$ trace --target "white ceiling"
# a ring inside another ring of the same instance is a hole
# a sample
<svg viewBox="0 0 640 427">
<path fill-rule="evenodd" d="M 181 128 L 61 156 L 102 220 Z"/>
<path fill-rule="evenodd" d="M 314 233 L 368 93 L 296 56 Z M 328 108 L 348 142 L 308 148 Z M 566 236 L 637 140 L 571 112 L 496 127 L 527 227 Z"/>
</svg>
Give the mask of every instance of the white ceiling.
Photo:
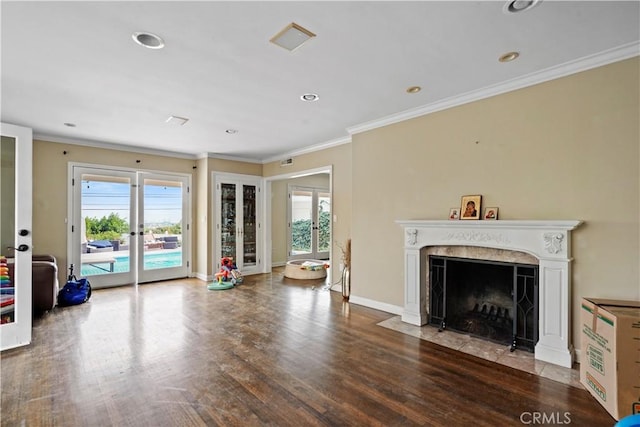
<svg viewBox="0 0 640 427">
<path fill-rule="evenodd" d="M 349 134 L 536 83 L 640 54 L 640 3 L 636 1 L 543 1 L 529 11 L 513 14 L 503 12 L 506 1 L 316 2 L 223 1 L 121 2 L 68 1 L 14 2 L 1 0 L 1 121 L 34 128 L 34 135 L 52 140 L 175 152 L 190 157 L 206 155 L 267 161 L 349 140 Z M 292 21 L 318 35 L 293 53 L 269 42 L 270 38 Z M 159 51 L 140 47 L 130 36 L 137 31 L 153 32 L 163 38 L 167 46 Z M 499 63 L 498 56 L 516 50 L 522 56 L 511 63 Z M 172 115 L 190 118 L 184 126 L 171 125 L 164 121 Z M 312 103 L 300 101 L 301 94 L 316 93 L 321 99 Z M 416 94 L 406 94 L 406 89 L 416 84 L 424 89 Z M 237 129 L 238 134 L 226 134 L 226 129 Z M 75 128 L 63 126 L 65 122 L 77 124 Z"/>
</svg>

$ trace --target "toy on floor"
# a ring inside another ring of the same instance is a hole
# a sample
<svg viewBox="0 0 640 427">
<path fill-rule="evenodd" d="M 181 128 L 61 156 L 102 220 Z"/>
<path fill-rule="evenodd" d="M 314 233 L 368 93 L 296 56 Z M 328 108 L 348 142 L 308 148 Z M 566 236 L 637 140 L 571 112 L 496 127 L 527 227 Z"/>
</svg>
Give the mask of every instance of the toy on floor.
<svg viewBox="0 0 640 427">
<path fill-rule="evenodd" d="M 207 286 L 209 290 L 220 290 L 229 289 L 243 281 L 243 277 L 233 262 L 232 257 L 223 257 L 221 260 L 221 268 L 215 275 L 215 281 Z"/>
<path fill-rule="evenodd" d="M 216 274 L 216 278 L 220 281 L 231 281 L 235 285 L 243 282 L 243 278 L 237 267 L 233 262 L 233 259 L 230 257 L 223 257 L 221 260 L 221 266 L 220 271 Z"/>
<path fill-rule="evenodd" d="M 323 263 L 316 261 L 304 261 L 301 265 L 301 269 L 303 270 L 316 271 L 329 268 L 329 264 L 327 263 Z"/>
</svg>

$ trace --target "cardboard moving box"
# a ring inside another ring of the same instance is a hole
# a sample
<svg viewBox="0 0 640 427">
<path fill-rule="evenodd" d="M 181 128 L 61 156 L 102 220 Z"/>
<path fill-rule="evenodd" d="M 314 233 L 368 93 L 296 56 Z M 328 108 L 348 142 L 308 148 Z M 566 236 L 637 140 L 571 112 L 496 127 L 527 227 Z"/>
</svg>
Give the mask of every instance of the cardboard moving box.
<svg viewBox="0 0 640 427">
<path fill-rule="evenodd" d="M 640 301 L 626 301 L 583 298 L 581 309 L 581 347 L 580 376 L 581 382 L 600 404 L 617 420 L 638 412 L 640 405 Z"/>
</svg>

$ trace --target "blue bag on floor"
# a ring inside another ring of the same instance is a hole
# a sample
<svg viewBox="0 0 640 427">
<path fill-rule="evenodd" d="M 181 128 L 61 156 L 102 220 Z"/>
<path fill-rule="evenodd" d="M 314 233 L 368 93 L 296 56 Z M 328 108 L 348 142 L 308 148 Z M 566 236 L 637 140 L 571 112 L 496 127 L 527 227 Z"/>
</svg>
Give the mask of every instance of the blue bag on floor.
<svg viewBox="0 0 640 427">
<path fill-rule="evenodd" d="M 73 263 L 70 267 L 70 273 L 67 282 L 58 294 L 58 305 L 63 306 L 68 306 L 81 304 L 89 300 L 91 293 L 91 286 L 89 282 L 86 278 L 77 279 L 73 273 Z"/>
</svg>

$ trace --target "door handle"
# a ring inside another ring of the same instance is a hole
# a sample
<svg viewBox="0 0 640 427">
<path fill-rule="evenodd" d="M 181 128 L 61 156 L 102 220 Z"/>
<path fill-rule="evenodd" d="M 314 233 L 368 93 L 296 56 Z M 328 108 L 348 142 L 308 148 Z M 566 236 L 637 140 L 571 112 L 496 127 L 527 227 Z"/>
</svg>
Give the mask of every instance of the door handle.
<svg viewBox="0 0 640 427">
<path fill-rule="evenodd" d="M 29 250 L 29 246 L 25 244 L 22 244 L 17 247 L 8 246 L 7 248 L 16 250 L 20 252 L 24 252 L 28 250 Z"/>
</svg>

